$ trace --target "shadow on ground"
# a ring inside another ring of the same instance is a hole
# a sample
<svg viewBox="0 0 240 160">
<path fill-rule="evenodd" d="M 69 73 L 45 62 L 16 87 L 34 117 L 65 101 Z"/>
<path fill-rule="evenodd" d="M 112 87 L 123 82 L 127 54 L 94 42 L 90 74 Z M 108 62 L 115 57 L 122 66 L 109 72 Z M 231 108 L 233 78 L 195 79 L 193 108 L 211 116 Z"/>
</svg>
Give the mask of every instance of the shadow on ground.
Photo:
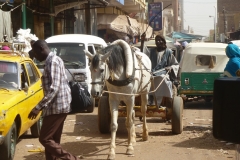
<svg viewBox="0 0 240 160">
<path fill-rule="evenodd" d="M 197 101 L 191 101 L 185 102 L 184 107 L 184 109 L 191 109 L 206 110 L 212 110 L 213 104 L 212 102 L 205 102 L 204 100 L 201 100 Z"/>
</svg>

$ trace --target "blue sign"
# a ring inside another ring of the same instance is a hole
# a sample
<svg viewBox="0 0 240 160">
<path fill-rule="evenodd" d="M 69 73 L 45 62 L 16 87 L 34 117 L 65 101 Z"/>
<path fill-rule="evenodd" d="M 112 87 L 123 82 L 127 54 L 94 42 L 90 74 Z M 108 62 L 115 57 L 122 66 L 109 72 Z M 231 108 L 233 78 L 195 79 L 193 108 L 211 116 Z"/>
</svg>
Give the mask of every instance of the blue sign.
<svg viewBox="0 0 240 160">
<path fill-rule="evenodd" d="M 163 27 L 162 26 L 163 19 L 162 15 L 162 11 L 163 7 L 162 2 L 159 2 L 155 3 L 149 3 L 148 6 L 148 13 L 149 25 L 154 29 L 152 30 L 157 31 L 162 30 Z"/>
<path fill-rule="evenodd" d="M 117 1 L 121 4 L 124 5 L 124 0 L 115 0 Z"/>
</svg>

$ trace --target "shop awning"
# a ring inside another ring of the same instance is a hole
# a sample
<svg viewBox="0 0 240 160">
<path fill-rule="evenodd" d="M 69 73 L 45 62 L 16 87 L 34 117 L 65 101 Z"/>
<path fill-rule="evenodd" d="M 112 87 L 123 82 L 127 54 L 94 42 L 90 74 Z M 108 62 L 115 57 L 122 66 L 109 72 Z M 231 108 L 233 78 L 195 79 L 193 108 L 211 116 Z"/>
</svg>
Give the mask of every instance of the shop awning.
<svg viewBox="0 0 240 160">
<path fill-rule="evenodd" d="M 113 15 L 99 14 L 97 18 L 97 24 L 98 30 L 103 29 L 110 29 L 119 32 L 127 34 L 133 36 L 138 36 L 146 30 L 148 24 L 138 23 L 136 19 L 130 18 L 129 16 L 123 15 Z M 152 32 L 152 29 L 149 25 L 147 32 L 146 31 L 147 37 L 145 38 L 149 38 L 151 36 Z"/>
<path fill-rule="evenodd" d="M 109 15 L 103 14 L 105 15 L 98 15 L 97 20 L 97 26 L 99 30 L 102 29 L 110 29 L 115 31 L 124 33 L 128 34 L 132 36 L 135 36 L 139 34 L 138 27 L 138 22 L 136 20 L 129 17 L 125 15 Z"/>
<path fill-rule="evenodd" d="M 170 38 L 171 37 L 175 39 L 183 39 L 187 40 L 190 39 L 188 40 L 197 39 L 201 39 L 206 36 L 198 35 L 190 34 L 178 32 L 173 32 L 170 34 Z"/>
</svg>

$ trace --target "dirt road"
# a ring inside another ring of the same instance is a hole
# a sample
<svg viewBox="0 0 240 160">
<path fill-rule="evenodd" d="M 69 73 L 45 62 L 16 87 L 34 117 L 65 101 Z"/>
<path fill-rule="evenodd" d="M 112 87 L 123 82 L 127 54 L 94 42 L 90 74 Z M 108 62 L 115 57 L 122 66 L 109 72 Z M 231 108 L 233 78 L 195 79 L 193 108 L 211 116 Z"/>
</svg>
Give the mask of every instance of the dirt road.
<svg viewBox="0 0 240 160">
<path fill-rule="evenodd" d="M 203 102 L 193 102 L 185 104 L 184 115 L 184 130 L 182 134 L 178 135 L 173 135 L 171 132 L 171 124 L 163 121 L 157 118 L 149 118 L 147 119 L 149 131 L 149 140 L 145 142 L 141 140 L 142 124 L 136 117 L 135 126 L 136 124 L 137 143 L 134 148 L 135 152 L 134 156 L 129 156 L 125 155 L 127 142 L 127 131 L 125 127 L 125 118 L 119 118 L 119 124 L 116 143 L 116 160 L 162 160 L 218 160 L 235 159 L 235 145 L 230 143 L 220 141 L 213 138 L 212 133 L 212 111 L 211 104 L 206 104 Z M 101 160 L 106 159 L 109 150 L 110 138 L 110 134 L 100 134 L 98 130 L 97 119 L 97 109 L 96 107 L 94 113 L 89 114 L 83 113 L 75 115 L 69 115 L 65 121 L 61 144 L 62 144 L 63 148 L 76 155 L 82 155 L 87 159 Z M 17 147 L 14 160 L 44 160 L 44 153 L 37 150 L 43 148 L 36 138 L 31 138 L 30 135 L 26 135 L 21 137 Z M 36 152 L 28 152 L 32 150 Z"/>
</svg>

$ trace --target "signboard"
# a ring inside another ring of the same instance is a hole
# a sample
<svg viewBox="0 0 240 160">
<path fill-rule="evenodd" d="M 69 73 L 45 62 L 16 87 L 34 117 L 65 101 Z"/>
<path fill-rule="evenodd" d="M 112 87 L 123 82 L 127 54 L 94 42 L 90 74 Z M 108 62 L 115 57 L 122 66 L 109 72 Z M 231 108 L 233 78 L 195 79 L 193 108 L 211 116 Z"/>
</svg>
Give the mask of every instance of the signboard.
<svg viewBox="0 0 240 160">
<path fill-rule="evenodd" d="M 162 26 L 163 19 L 162 14 L 163 16 L 162 12 L 163 6 L 162 2 L 158 2 L 156 3 L 149 3 L 148 6 L 148 13 L 149 25 L 154 29 L 152 30 L 157 31 L 162 30 L 163 27 Z"/>
</svg>

